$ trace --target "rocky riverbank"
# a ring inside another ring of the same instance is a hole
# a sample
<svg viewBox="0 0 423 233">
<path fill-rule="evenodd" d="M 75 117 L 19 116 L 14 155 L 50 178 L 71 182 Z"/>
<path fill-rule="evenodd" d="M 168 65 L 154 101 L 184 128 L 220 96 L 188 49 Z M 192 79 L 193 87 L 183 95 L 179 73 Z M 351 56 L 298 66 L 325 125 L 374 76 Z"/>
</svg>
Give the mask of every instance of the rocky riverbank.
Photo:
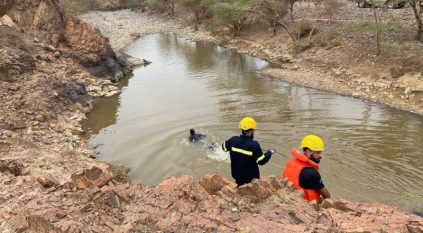
<svg viewBox="0 0 423 233">
<path fill-rule="evenodd" d="M 292 55 L 290 42 L 285 34 L 281 33 L 274 37 L 268 30 L 254 30 L 234 38 L 224 33 L 225 28 L 220 28 L 224 32 L 214 33 L 203 29 L 195 30 L 188 18 L 171 18 L 145 13 L 140 13 L 129 10 L 111 12 L 92 12 L 79 17 L 84 21 L 98 27 L 110 40 L 112 47 L 117 50 L 121 49 L 140 36 L 151 33 L 165 33 L 174 34 L 192 40 L 204 40 L 267 60 L 275 64 L 275 68 L 264 70 L 263 73 L 286 81 L 295 84 L 360 99 L 384 104 L 398 109 L 423 115 L 423 69 L 419 66 L 403 71 L 399 74 L 395 73 L 397 66 L 386 62 L 381 62 L 384 58 L 375 56 L 366 49 L 359 50 L 356 46 L 351 44 L 356 41 L 347 41 L 336 46 L 322 47 L 314 47 L 300 54 Z M 354 11 L 355 3 L 346 9 Z M 412 17 L 412 13 L 408 12 L 407 17 Z M 355 17 L 350 12 L 349 17 Z M 361 56 L 368 54 L 365 58 Z M 404 17 L 402 13 L 399 17 Z"/>
<path fill-rule="evenodd" d="M 124 170 L 96 160 L 94 151 L 79 137 L 82 132 L 80 124 L 86 113 L 92 109 L 92 96 L 106 96 L 119 93 L 114 83 L 123 72 L 120 62 L 108 42 L 96 29 L 74 18 L 66 16 L 56 0 L 36 0 L 32 1 L 8 1 L 4 6 L 0 1 L 0 56 L 0 186 L 0 232 L 316 232 L 423 232 L 423 221 L 420 217 L 402 212 L 395 208 L 379 204 L 352 203 L 341 199 L 326 201 L 320 210 L 314 205 L 309 205 L 291 185 L 277 177 L 268 177 L 237 189 L 234 184 L 217 175 L 206 176 L 198 183 L 190 177 L 172 178 L 155 187 L 127 183 Z M 118 43 L 116 37 L 110 39 L 116 49 L 131 41 Z M 160 23 L 149 21 L 153 25 Z M 192 33 L 197 35 L 207 37 L 198 33 Z"/>
</svg>

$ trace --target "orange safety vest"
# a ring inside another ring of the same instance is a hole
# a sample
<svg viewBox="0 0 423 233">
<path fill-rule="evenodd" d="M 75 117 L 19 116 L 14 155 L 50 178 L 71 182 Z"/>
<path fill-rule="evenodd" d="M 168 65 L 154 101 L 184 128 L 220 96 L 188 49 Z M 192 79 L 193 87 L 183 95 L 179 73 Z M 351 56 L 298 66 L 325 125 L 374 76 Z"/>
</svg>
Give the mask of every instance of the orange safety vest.
<svg viewBox="0 0 423 233">
<path fill-rule="evenodd" d="M 312 161 L 306 156 L 295 149 L 291 149 L 290 151 L 294 158 L 289 161 L 288 162 L 282 174 L 282 178 L 288 178 L 288 180 L 294 184 L 295 189 L 302 189 L 299 184 L 299 180 L 301 171 L 306 167 L 312 167 L 319 171 L 319 165 Z M 308 201 L 316 200 L 318 204 L 320 202 L 320 193 L 318 190 L 308 189 L 303 189 L 304 193 L 304 198 Z"/>
</svg>

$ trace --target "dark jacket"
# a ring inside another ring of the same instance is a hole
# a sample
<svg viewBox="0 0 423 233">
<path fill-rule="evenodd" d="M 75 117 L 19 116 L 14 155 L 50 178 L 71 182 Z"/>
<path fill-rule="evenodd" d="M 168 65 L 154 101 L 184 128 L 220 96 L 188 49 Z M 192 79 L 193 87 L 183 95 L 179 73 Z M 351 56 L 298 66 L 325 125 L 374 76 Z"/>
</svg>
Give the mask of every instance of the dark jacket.
<svg viewBox="0 0 423 233">
<path fill-rule="evenodd" d="M 255 178 L 259 179 L 260 175 L 258 165 L 263 165 L 267 163 L 271 156 L 271 154 L 267 152 L 265 156 L 258 142 L 253 140 L 249 137 L 245 135 L 241 135 L 239 136 L 235 136 L 226 141 L 222 145 L 222 149 L 225 151 L 230 151 L 231 166 L 231 170 L 232 176 L 235 180 L 238 186 L 251 182 Z"/>
<path fill-rule="evenodd" d="M 195 134 L 189 136 L 189 141 L 192 142 L 200 142 L 200 141 L 205 139 L 206 137 L 207 136 L 203 134 L 199 134 L 195 133 Z"/>
</svg>

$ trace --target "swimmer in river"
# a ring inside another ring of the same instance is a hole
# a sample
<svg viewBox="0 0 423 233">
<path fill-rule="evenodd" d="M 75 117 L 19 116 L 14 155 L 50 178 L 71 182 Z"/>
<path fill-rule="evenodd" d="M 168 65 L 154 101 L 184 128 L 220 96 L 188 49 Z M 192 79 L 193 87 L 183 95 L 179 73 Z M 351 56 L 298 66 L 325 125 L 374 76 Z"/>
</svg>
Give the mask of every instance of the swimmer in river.
<svg viewBox="0 0 423 233">
<path fill-rule="evenodd" d="M 205 140 L 207 135 L 203 134 L 196 133 L 194 129 L 190 129 L 190 131 L 189 142 L 193 143 L 197 143 L 202 144 L 209 149 L 215 148 L 216 146 L 216 144 L 214 142 L 210 144 Z"/>
<path fill-rule="evenodd" d="M 207 135 L 201 134 L 196 133 L 194 129 L 190 129 L 190 131 L 189 142 L 193 142 L 193 143 L 197 142 L 201 142 L 200 141 L 205 139 Z"/>
</svg>

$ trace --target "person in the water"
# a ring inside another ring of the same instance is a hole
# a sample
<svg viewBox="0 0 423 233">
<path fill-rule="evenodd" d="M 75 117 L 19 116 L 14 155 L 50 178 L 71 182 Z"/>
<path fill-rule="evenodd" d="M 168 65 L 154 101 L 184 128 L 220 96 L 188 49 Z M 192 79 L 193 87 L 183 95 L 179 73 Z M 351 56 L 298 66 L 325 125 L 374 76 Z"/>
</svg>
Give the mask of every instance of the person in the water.
<svg viewBox="0 0 423 233">
<path fill-rule="evenodd" d="M 207 135 L 203 134 L 196 133 L 194 129 L 190 129 L 190 131 L 189 142 L 194 143 L 199 143 L 203 145 L 205 147 L 209 149 L 212 149 L 216 147 L 216 145 L 213 141 L 210 145 L 210 143 L 206 141 L 206 136 Z"/>
<path fill-rule="evenodd" d="M 200 134 L 196 133 L 194 129 L 190 129 L 189 143 L 190 142 L 199 142 L 205 139 L 206 137 L 206 135 L 202 134 Z"/>
</svg>

